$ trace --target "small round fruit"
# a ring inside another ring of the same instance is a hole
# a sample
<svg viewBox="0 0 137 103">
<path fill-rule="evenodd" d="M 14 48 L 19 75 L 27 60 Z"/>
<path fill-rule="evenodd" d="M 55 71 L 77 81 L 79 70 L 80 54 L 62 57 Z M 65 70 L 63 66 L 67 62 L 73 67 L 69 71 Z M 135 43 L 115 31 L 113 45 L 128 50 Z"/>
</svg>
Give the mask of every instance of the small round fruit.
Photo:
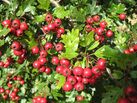
<svg viewBox="0 0 137 103">
<path fill-rule="evenodd" d="M 86 32 L 90 32 L 92 29 L 92 28 L 88 23 L 85 27 Z"/>
<path fill-rule="evenodd" d="M 130 101 L 126 98 L 119 98 L 117 102 L 118 103 L 130 103 Z"/>
<path fill-rule="evenodd" d="M 60 60 L 59 59 L 57 56 L 53 56 L 51 62 L 53 65 L 58 65 Z"/>
<path fill-rule="evenodd" d="M 101 70 L 105 70 L 106 66 L 106 60 L 102 58 L 101 58 L 96 62 L 98 63 L 96 63 L 99 69 Z"/>
<path fill-rule="evenodd" d="M 51 74 L 51 69 L 47 67 L 46 66 L 45 72 L 47 75 Z"/>
<path fill-rule="evenodd" d="M 73 70 L 73 74 L 76 76 L 82 76 L 83 74 L 83 68 L 81 67 L 74 67 Z"/>
<path fill-rule="evenodd" d="M 53 18 L 51 14 L 49 12 L 46 16 L 45 20 L 49 23 L 53 20 Z"/>
<path fill-rule="evenodd" d="M 100 23 L 100 27 L 105 28 L 106 28 L 107 24 L 107 22 L 105 21 L 101 21 Z"/>
<path fill-rule="evenodd" d="M 73 85 L 77 82 L 76 78 L 73 76 L 68 76 L 67 78 L 67 82 L 71 83 Z"/>
<path fill-rule="evenodd" d="M 135 52 L 134 47 L 130 47 L 129 50 L 130 53 L 134 53 Z"/>
<path fill-rule="evenodd" d="M 18 37 L 23 35 L 23 30 L 19 29 L 17 30 L 16 31 L 16 36 L 18 36 Z"/>
<path fill-rule="evenodd" d="M 66 92 L 68 92 L 72 90 L 73 88 L 72 84 L 68 82 L 66 82 L 63 87 L 63 90 Z"/>
<path fill-rule="evenodd" d="M 106 36 L 109 38 L 113 36 L 113 32 L 110 30 L 109 29 L 106 33 Z"/>
<path fill-rule="evenodd" d="M 70 65 L 70 61 L 67 59 L 62 58 L 60 61 L 60 65 L 61 65 L 65 67 L 69 67 Z"/>
<path fill-rule="evenodd" d="M 18 29 L 20 28 L 20 24 L 21 24 L 19 19 L 16 19 L 12 21 L 12 26 L 13 28 Z"/>
<path fill-rule="evenodd" d="M 98 67 L 99 66 L 93 66 L 95 67 L 91 67 L 93 68 L 91 69 L 93 74 L 95 75 L 99 73 L 100 71 Z"/>
<path fill-rule="evenodd" d="M 11 46 L 12 49 L 15 50 L 20 50 L 21 49 L 21 45 L 20 42 L 16 41 L 14 41 Z"/>
<path fill-rule="evenodd" d="M 10 27 L 11 25 L 11 20 L 4 20 L 2 23 L 3 26 L 6 27 Z"/>
<path fill-rule="evenodd" d="M 124 49 L 124 54 L 131 54 L 129 50 L 130 49 L 126 49 L 125 51 Z"/>
<path fill-rule="evenodd" d="M 38 54 L 39 53 L 39 49 L 38 46 L 34 46 L 33 48 L 32 46 L 31 52 L 32 50 L 32 54 Z"/>
<path fill-rule="evenodd" d="M 45 65 L 43 64 L 47 63 L 47 59 L 42 57 L 41 56 L 38 60 L 40 64 L 41 65 Z"/>
<path fill-rule="evenodd" d="M 92 76 L 92 72 L 90 68 L 85 68 L 83 72 L 83 77 L 90 78 Z"/>
<path fill-rule="evenodd" d="M 46 68 L 45 66 L 41 66 L 43 67 L 39 68 L 39 72 L 45 72 Z"/>
<path fill-rule="evenodd" d="M 137 50 L 137 45 L 136 43 L 133 47 L 136 52 Z"/>
<path fill-rule="evenodd" d="M 97 15 L 93 16 L 94 23 L 95 22 L 99 22 L 100 20 L 100 16 Z"/>
<path fill-rule="evenodd" d="M 92 17 L 88 17 L 86 20 L 86 23 L 91 25 L 91 23 L 92 25 L 94 21 Z"/>
<path fill-rule="evenodd" d="M 47 34 L 51 31 L 50 30 L 47 25 L 46 25 L 42 27 L 43 32 Z"/>
<path fill-rule="evenodd" d="M 128 96 L 132 95 L 137 94 L 137 91 L 134 86 L 130 85 L 124 89 L 124 92 L 126 96 Z"/>
<path fill-rule="evenodd" d="M 33 67 L 39 69 L 41 67 L 41 63 L 37 60 L 33 62 Z"/>
<path fill-rule="evenodd" d="M 21 56 L 23 53 L 23 51 L 21 50 L 13 50 L 14 55 L 17 56 Z"/>
<path fill-rule="evenodd" d="M 62 72 L 62 74 L 66 77 L 70 76 L 71 74 L 71 70 L 68 68 L 64 68 Z"/>
<path fill-rule="evenodd" d="M 57 38 L 60 38 L 62 34 L 66 33 L 65 32 L 65 29 L 64 28 L 60 28 L 58 29 L 57 30 Z"/>
<path fill-rule="evenodd" d="M 43 50 L 41 50 L 40 53 L 40 57 L 46 57 L 48 55 L 47 51 Z"/>
<path fill-rule="evenodd" d="M 102 36 L 104 31 L 104 29 L 100 27 L 95 29 L 97 30 L 96 31 L 97 35 Z"/>
<path fill-rule="evenodd" d="M 84 84 L 88 84 L 89 83 L 89 79 L 87 78 L 82 78 L 82 83 Z"/>
<path fill-rule="evenodd" d="M 21 85 L 24 85 L 25 83 L 24 79 L 23 81 L 22 79 L 20 82 Z"/>
<path fill-rule="evenodd" d="M 55 29 L 55 24 L 54 23 L 50 23 L 49 25 L 48 23 L 48 27 L 50 31 Z"/>
<path fill-rule="evenodd" d="M 75 90 L 78 91 L 83 91 L 84 89 L 84 84 L 80 82 L 77 82 L 74 86 Z"/>
<path fill-rule="evenodd" d="M 84 100 L 84 97 L 80 95 L 77 95 L 76 97 L 76 101 L 79 102 L 80 102 Z"/>
<path fill-rule="evenodd" d="M 78 82 L 82 82 L 82 77 L 80 76 L 75 76 L 75 77 L 77 81 Z"/>
<path fill-rule="evenodd" d="M 62 74 L 62 72 L 64 68 L 63 66 L 57 66 L 56 68 L 56 72 L 60 74 Z"/>
<path fill-rule="evenodd" d="M 125 20 L 126 18 L 126 14 L 122 13 L 120 14 L 119 15 L 119 19 L 121 20 Z"/>
<path fill-rule="evenodd" d="M 3 94 L 5 90 L 3 90 L 5 89 L 1 87 L 0 90 L 0 95 L 2 92 Z"/>
<path fill-rule="evenodd" d="M 55 47 L 56 51 L 62 51 L 64 49 L 64 45 L 63 44 L 59 42 L 60 43 L 57 43 Z"/>
<path fill-rule="evenodd" d="M 26 22 L 22 22 L 20 25 L 20 29 L 24 31 L 27 30 L 28 30 L 28 26 Z"/>
<path fill-rule="evenodd" d="M 46 51 L 47 50 L 52 49 L 53 48 L 53 44 L 51 42 L 47 42 L 44 47 Z"/>
<path fill-rule="evenodd" d="M 55 27 L 59 27 L 62 23 L 62 21 L 58 18 L 54 20 L 54 23 Z"/>
</svg>

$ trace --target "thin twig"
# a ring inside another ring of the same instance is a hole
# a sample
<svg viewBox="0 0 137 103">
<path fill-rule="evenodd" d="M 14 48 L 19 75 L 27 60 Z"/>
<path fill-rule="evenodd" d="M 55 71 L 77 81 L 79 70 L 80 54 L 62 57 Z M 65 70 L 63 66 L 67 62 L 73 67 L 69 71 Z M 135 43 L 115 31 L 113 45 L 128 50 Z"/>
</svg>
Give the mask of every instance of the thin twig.
<svg viewBox="0 0 137 103">
<path fill-rule="evenodd" d="M 60 5 L 57 1 L 53 0 L 50 0 L 50 1 L 54 6 L 59 7 L 60 7 Z"/>
</svg>

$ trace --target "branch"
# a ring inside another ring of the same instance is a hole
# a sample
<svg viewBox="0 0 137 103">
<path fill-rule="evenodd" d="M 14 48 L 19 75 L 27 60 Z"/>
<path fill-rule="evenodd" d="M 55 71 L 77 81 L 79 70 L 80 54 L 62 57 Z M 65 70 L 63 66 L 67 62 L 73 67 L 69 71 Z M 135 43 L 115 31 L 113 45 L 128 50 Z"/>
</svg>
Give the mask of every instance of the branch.
<svg viewBox="0 0 137 103">
<path fill-rule="evenodd" d="M 57 1 L 53 0 L 50 0 L 50 1 L 54 6 L 59 7 L 60 7 L 60 5 Z"/>
<path fill-rule="evenodd" d="M 7 0 L 1 0 L 4 2 L 8 4 L 9 4 L 11 3 Z"/>
</svg>

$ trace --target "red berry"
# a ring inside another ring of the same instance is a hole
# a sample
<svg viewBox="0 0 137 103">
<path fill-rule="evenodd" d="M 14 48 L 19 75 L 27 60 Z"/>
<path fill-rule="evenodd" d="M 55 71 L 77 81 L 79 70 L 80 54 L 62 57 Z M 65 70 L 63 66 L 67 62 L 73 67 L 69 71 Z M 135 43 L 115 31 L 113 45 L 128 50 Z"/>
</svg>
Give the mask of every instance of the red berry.
<svg viewBox="0 0 137 103">
<path fill-rule="evenodd" d="M 58 65 L 59 63 L 59 58 L 57 56 L 53 56 L 51 62 L 53 63 L 51 64 Z"/>
<path fill-rule="evenodd" d="M 21 85 L 24 85 L 25 83 L 24 79 L 23 81 L 22 79 L 20 82 Z"/>
<path fill-rule="evenodd" d="M 94 23 L 95 22 L 99 22 L 100 20 L 100 16 L 97 15 L 93 16 Z"/>
<path fill-rule="evenodd" d="M 84 84 L 88 84 L 89 83 L 89 79 L 87 78 L 82 78 L 82 83 Z"/>
<path fill-rule="evenodd" d="M 12 27 L 16 29 L 19 29 L 20 25 L 20 20 L 18 19 L 16 19 L 12 21 Z"/>
<path fill-rule="evenodd" d="M 38 46 L 36 46 L 32 47 L 31 51 L 32 49 L 32 54 L 38 54 L 39 53 L 39 49 Z"/>
<path fill-rule="evenodd" d="M 53 23 L 52 23 L 48 24 L 49 31 L 50 30 L 54 30 L 55 28 L 55 24 Z"/>
<path fill-rule="evenodd" d="M 17 93 L 19 90 L 18 88 L 14 88 L 13 91 Z"/>
<path fill-rule="evenodd" d="M 58 29 L 57 30 L 57 38 L 60 38 L 62 34 L 66 33 L 65 32 L 65 29 L 64 28 L 60 28 Z"/>
<path fill-rule="evenodd" d="M 3 26 L 6 27 L 10 27 L 11 25 L 11 20 L 4 20 L 2 23 Z"/>
<path fill-rule="evenodd" d="M 51 14 L 49 12 L 46 16 L 45 20 L 49 23 L 51 22 L 53 18 Z"/>
<path fill-rule="evenodd" d="M 98 67 L 99 66 L 93 66 L 95 67 L 91 67 L 93 68 L 91 69 L 93 74 L 95 75 L 99 73 L 100 71 Z"/>
<path fill-rule="evenodd" d="M 126 98 L 119 98 L 117 103 L 130 103 L 128 99 Z"/>
<path fill-rule="evenodd" d="M 57 66 L 56 68 L 56 72 L 62 74 L 62 72 L 64 68 L 63 66 Z"/>
<path fill-rule="evenodd" d="M 15 98 L 16 94 L 16 92 L 12 92 L 10 95 L 11 98 Z"/>
<path fill-rule="evenodd" d="M 47 42 L 44 47 L 46 51 L 47 50 L 52 49 L 53 48 L 53 44 L 51 42 Z"/>
<path fill-rule="evenodd" d="M 11 33 L 13 33 L 15 36 L 16 32 L 16 29 L 12 27 L 9 28 Z"/>
<path fill-rule="evenodd" d="M 67 77 L 71 75 L 71 70 L 68 68 L 64 68 L 62 72 L 63 75 Z"/>
<path fill-rule="evenodd" d="M 67 78 L 67 82 L 71 83 L 73 85 L 77 82 L 75 77 L 73 76 L 68 76 Z"/>
<path fill-rule="evenodd" d="M 47 102 L 46 98 L 41 98 L 40 103 L 47 103 Z"/>
<path fill-rule="evenodd" d="M 126 49 L 125 51 L 124 49 L 124 54 L 131 54 L 129 50 L 130 49 Z"/>
<path fill-rule="evenodd" d="M 41 64 L 38 60 L 33 62 L 33 67 L 39 69 L 41 66 Z"/>
<path fill-rule="evenodd" d="M 20 25 L 20 29 L 24 31 L 27 30 L 28 30 L 28 26 L 26 22 L 22 22 Z"/>
<path fill-rule="evenodd" d="M 5 94 L 2 96 L 5 101 L 8 97 L 9 96 Z"/>
<path fill-rule="evenodd" d="M 21 50 L 13 50 L 14 55 L 19 56 L 21 56 L 23 53 L 23 51 Z"/>
<path fill-rule="evenodd" d="M 83 77 L 90 78 L 92 76 L 92 72 L 90 68 L 85 68 L 83 72 Z"/>
<path fill-rule="evenodd" d="M 47 75 L 51 74 L 51 69 L 47 67 L 46 66 L 45 72 Z"/>
<path fill-rule="evenodd" d="M 130 53 L 134 53 L 135 51 L 134 52 L 134 47 L 130 47 L 129 50 Z"/>
<path fill-rule="evenodd" d="M 3 90 L 5 89 L 1 87 L 0 90 L 0 95 L 2 92 L 3 94 L 5 90 Z"/>
<path fill-rule="evenodd" d="M 66 92 L 71 91 L 73 88 L 72 84 L 68 82 L 66 82 L 63 87 L 63 90 Z"/>
<path fill-rule="evenodd" d="M 83 91 L 84 89 L 84 84 L 80 82 L 79 82 L 75 84 L 74 87 L 76 91 Z"/>
<path fill-rule="evenodd" d="M 77 76 L 82 76 L 83 74 L 83 68 L 81 67 L 74 67 L 73 70 L 73 74 Z"/>
<path fill-rule="evenodd" d="M 39 72 L 45 72 L 46 68 L 45 66 L 41 66 L 43 67 L 39 68 Z"/>
<path fill-rule="evenodd" d="M 88 33 L 89 32 L 93 29 L 92 28 L 88 23 L 85 27 L 85 29 Z"/>
<path fill-rule="evenodd" d="M 64 45 L 63 44 L 59 42 L 60 43 L 57 43 L 55 47 L 56 51 L 62 51 L 64 49 Z"/>
<path fill-rule="evenodd" d="M 19 29 L 17 30 L 16 31 L 16 36 L 18 36 L 18 37 L 23 35 L 23 30 Z"/>
<path fill-rule="evenodd" d="M 88 17 L 86 20 L 87 25 L 88 24 L 92 24 L 94 21 L 92 17 Z"/>
<path fill-rule="evenodd" d="M 78 82 L 82 82 L 82 77 L 80 76 L 75 76 L 75 77 Z"/>
<path fill-rule="evenodd" d="M 133 47 L 136 52 L 137 50 L 137 45 L 136 43 Z"/>
<path fill-rule="evenodd" d="M 20 42 L 16 41 L 14 41 L 11 46 L 12 49 L 15 50 L 20 50 L 21 49 L 21 45 Z"/>
<path fill-rule="evenodd" d="M 47 59 L 42 57 L 41 57 L 37 60 L 39 61 L 40 65 L 44 65 L 47 61 Z"/>
<path fill-rule="evenodd" d="M 109 38 L 113 36 L 113 32 L 110 30 L 109 29 L 106 33 L 106 36 Z"/>
<path fill-rule="evenodd" d="M 54 20 L 55 27 L 59 27 L 62 23 L 62 21 L 61 20 L 57 18 L 57 19 Z"/>
<path fill-rule="evenodd" d="M 107 22 L 105 21 L 101 21 L 100 23 L 100 27 L 105 28 L 106 28 L 107 24 Z"/>
<path fill-rule="evenodd" d="M 106 60 L 104 59 L 100 59 L 97 61 L 97 65 L 100 70 L 104 70 L 106 67 Z"/>
<path fill-rule="evenodd" d="M 120 14 L 119 15 L 119 19 L 121 20 L 125 20 L 126 18 L 126 14 L 122 13 Z"/>
<path fill-rule="evenodd" d="M 17 81 L 21 81 L 22 79 L 22 77 L 21 76 L 17 76 Z"/>
<path fill-rule="evenodd" d="M 40 57 L 46 57 L 48 55 L 47 51 L 43 50 L 41 50 L 40 53 Z"/>
<path fill-rule="evenodd" d="M 4 62 L 2 61 L 0 61 L 0 67 L 3 67 L 4 66 Z"/>
<path fill-rule="evenodd" d="M 133 95 L 137 93 L 137 89 L 136 91 L 135 87 L 130 85 L 131 86 L 126 87 L 124 90 L 125 95 L 128 96 Z"/>
<path fill-rule="evenodd" d="M 60 64 L 65 67 L 69 67 L 70 65 L 70 61 L 67 59 L 62 58 L 60 61 Z"/>
<path fill-rule="evenodd" d="M 97 35 L 101 36 L 102 34 L 103 36 L 104 29 L 100 27 L 95 29 L 97 30 L 96 31 Z"/>
<path fill-rule="evenodd" d="M 18 101 L 20 100 L 20 97 L 19 96 L 15 96 L 15 100 Z"/>
<path fill-rule="evenodd" d="M 10 89 L 12 86 L 13 85 L 9 82 L 8 81 L 7 85 Z"/>
<path fill-rule="evenodd" d="M 8 90 L 7 88 L 5 91 L 6 94 L 9 94 L 10 92 L 9 88 Z"/>
<path fill-rule="evenodd" d="M 84 97 L 80 95 L 77 95 L 76 97 L 76 101 L 80 102 L 84 100 Z"/>
<path fill-rule="evenodd" d="M 46 25 L 42 27 L 43 32 L 47 34 L 51 31 L 50 30 L 47 25 Z"/>
</svg>

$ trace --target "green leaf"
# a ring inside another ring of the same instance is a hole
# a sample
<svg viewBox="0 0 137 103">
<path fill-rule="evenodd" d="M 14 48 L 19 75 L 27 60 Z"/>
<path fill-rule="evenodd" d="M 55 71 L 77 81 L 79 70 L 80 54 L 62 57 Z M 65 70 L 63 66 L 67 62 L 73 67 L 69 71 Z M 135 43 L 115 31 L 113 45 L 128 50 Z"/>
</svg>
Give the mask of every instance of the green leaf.
<svg viewBox="0 0 137 103">
<path fill-rule="evenodd" d="M 40 23 L 41 22 L 45 21 L 45 14 L 41 15 L 39 15 L 34 17 L 34 22 Z"/>
<path fill-rule="evenodd" d="M 50 0 L 37 0 L 39 3 L 38 7 L 39 9 L 48 10 L 48 9 L 50 5 Z"/>
<path fill-rule="evenodd" d="M 64 10 L 66 9 L 62 6 L 58 7 L 56 7 L 53 14 L 55 16 L 58 18 L 64 19 L 62 18 L 69 16 L 70 12 L 69 10 Z"/>
<path fill-rule="evenodd" d="M 7 28 L 2 28 L 4 29 L 0 30 L 0 38 L 1 36 L 5 36 L 11 31 Z"/>
<path fill-rule="evenodd" d="M 96 41 L 92 44 L 91 45 L 88 49 L 88 50 L 92 50 L 96 48 L 97 46 L 98 48 L 99 43 L 100 45 L 99 41 Z"/>
<path fill-rule="evenodd" d="M 58 100 L 59 97 L 63 97 L 63 95 L 62 94 L 57 91 L 59 90 L 53 89 L 55 90 L 51 90 L 51 94 L 52 94 L 55 100 Z"/>
<path fill-rule="evenodd" d="M 131 71 L 130 74 L 131 78 L 132 78 L 136 79 L 137 77 L 137 71 L 133 70 L 135 71 Z"/>
<path fill-rule="evenodd" d="M 84 36 L 80 38 L 82 38 L 82 40 L 80 41 L 80 45 L 84 47 L 88 46 L 90 43 L 94 42 L 94 34 L 95 33 L 91 32 L 87 34 L 82 35 Z"/>
<path fill-rule="evenodd" d="M 119 70 L 114 70 L 112 74 L 112 76 L 116 79 L 121 79 L 123 76 L 123 72 L 122 72 Z"/>
<path fill-rule="evenodd" d="M 5 44 L 5 41 L 4 40 L 0 40 L 0 47 Z"/>
<path fill-rule="evenodd" d="M 63 75 L 57 74 L 55 76 L 56 81 L 57 79 L 58 81 L 56 88 L 56 89 L 60 90 L 58 89 L 62 89 L 61 88 L 64 84 L 66 81 L 66 79 Z"/>
</svg>

